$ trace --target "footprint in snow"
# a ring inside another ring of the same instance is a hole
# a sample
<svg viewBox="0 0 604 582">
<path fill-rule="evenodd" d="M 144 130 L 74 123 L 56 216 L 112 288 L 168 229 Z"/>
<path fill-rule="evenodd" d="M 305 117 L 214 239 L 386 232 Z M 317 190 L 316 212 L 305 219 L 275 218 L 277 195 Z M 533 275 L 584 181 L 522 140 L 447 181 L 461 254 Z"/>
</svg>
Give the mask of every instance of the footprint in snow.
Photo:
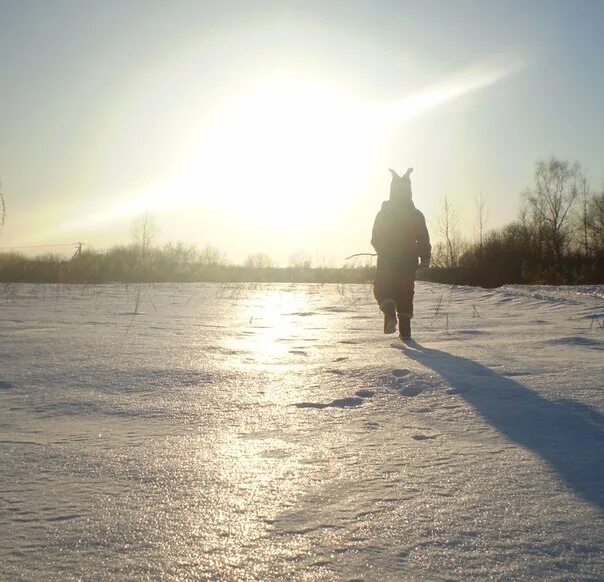
<svg viewBox="0 0 604 582">
<path fill-rule="evenodd" d="M 302 402 L 294 404 L 295 407 L 300 408 L 313 408 L 317 409 L 332 408 L 349 408 L 361 406 L 365 401 L 365 399 L 372 398 L 375 394 L 375 392 L 371 390 L 360 390 L 355 393 L 355 396 L 332 400 L 330 403 L 310 402 Z"/>
<path fill-rule="evenodd" d="M 294 406 L 298 408 L 309 408 L 322 409 L 327 407 L 328 405 L 323 403 L 311 402 L 302 402 L 298 403 L 295 403 Z"/>
<path fill-rule="evenodd" d="M 361 398 L 371 398 L 375 395 L 375 391 L 365 389 L 361 389 L 356 392 L 355 395 Z"/>
<path fill-rule="evenodd" d="M 364 399 L 360 397 L 346 397 L 348 398 L 337 399 L 333 401 L 326 406 L 330 407 L 343 408 L 356 407 L 361 405 L 364 403 Z"/>
<path fill-rule="evenodd" d="M 404 377 L 410 373 L 410 371 L 406 369 L 395 369 L 392 371 L 392 375 L 398 378 Z"/>
<path fill-rule="evenodd" d="M 289 353 L 297 355 L 307 356 L 308 355 L 305 351 L 301 350 L 289 350 Z"/>
<path fill-rule="evenodd" d="M 424 388 L 417 386 L 407 386 L 400 390 L 400 394 L 404 396 L 411 397 L 415 397 L 422 393 L 424 390 Z"/>
<path fill-rule="evenodd" d="M 313 408 L 317 409 L 332 408 L 347 408 L 356 407 L 362 405 L 365 399 L 358 397 L 347 397 L 349 398 L 336 399 L 328 403 L 308 402 L 303 402 L 294 404 L 295 407 L 300 408 Z"/>
</svg>

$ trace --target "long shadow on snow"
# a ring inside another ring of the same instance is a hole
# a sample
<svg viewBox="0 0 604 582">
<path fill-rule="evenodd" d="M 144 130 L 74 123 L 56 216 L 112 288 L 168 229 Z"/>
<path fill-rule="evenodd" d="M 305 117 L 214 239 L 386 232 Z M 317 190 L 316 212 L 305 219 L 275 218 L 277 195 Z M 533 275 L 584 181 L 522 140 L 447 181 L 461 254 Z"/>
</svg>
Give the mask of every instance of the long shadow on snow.
<svg viewBox="0 0 604 582">
<path fill-rule="evenodd" d="M 511 379 L 501 376 L 490 369 L 471 360 L 433 349 L 428 349 L 416 344 L 416 349 L 405 349 L 405 354 L 439 374 L 455 388 L 457 393 L 476 409 L 494 428 L 510 439 L 535 452 L 551 466 L 562 480 L 580 496 L 604 510 L 604 415 L 585 404 L 565 399 L 553 401 L 541 397 L 534 391 Z"/>
</svg>

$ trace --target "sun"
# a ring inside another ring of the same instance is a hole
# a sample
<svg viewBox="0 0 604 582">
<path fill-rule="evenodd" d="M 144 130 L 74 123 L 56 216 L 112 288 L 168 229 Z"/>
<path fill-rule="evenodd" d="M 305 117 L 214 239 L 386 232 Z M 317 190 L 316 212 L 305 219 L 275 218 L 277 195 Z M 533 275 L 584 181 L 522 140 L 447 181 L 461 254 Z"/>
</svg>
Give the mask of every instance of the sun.
<svg viewBox="0 0 604 582">
<path fill-rule="evenodd" d="M 369 158 L 373 143 L 371 126 L 358 117 L 359 106 L 347 95 L 318 84 L 286 77 L 265 84 L 224 109 L 215 119 L 181 180 L 180 188 L 187 200 L 248 216 L 269 226 L 284 220 L 290 225 L 303 225 L 329 215 L 339 205 L 345 202 Z"/>
</svg>

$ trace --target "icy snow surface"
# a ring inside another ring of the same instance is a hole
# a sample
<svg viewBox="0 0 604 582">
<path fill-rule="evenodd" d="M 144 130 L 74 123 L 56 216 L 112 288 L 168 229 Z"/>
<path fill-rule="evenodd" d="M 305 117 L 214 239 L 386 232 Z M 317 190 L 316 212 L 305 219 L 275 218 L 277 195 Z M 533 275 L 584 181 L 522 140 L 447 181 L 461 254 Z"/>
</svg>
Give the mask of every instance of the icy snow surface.
<svg viewBox="0 0 604 582">
<path fill-rule="evenodd" d="M 142 285 L 62 286 L 6 285 L 0 289 L 0 578 L 36 580 L 341 580 L 604 580 L 604 302 L 601 288 L 509 287 L 487 290 L 418 283 L 413 327 L 418 346 L 407 347 L 381 332 L 382 323 L 368 286 L 308 285 Z"/>
</svg>

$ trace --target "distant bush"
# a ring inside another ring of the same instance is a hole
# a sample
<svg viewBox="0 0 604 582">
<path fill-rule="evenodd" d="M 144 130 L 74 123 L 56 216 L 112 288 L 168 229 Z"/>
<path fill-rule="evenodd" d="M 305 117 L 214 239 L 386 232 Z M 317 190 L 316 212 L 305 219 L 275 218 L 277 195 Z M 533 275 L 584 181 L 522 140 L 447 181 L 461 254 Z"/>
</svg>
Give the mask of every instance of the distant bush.
<svg viewBox="0 0 604 582">
<path fill-rule="evenodd" d="M 261 260 L 248 261 L 243 265 L 229 265 L 215 248 L 207 247 L 199 251 L 195 247 L 170 243 L 161 248 L 148 248 L 143 257 L 139 245 L 117 246 L 105 252 L 83 251 L 69 260 L 53 255 L 30 257 L 15 253 L 0 253 L 0 282 L 62 283 L 150 282 L 266 282 L 361 283 L 373 280 L 374 270 L 369 266 L 340 268 L 330 267 L 315 268 L 300 266 L 282 268 L 273 266 L 264 255 Z"/>
<path fill-rule="evenodd" d="M 505 284 L 596 284 L 604 282 L 604 248 L 589 254 L 574 250 L 570 250 L 563 254 L 550 253 L 541 233 L 529 224 L 518 221 L 486 234 L 482 245 L 478 243 L 470 244 L 461 256 L 456 266 L 449 268 L 433 268 L 420 274 L 422 279 L 442 283 L 490 287 L 495 287 Z"/>
<path fill-rule="evenodd" d="M 484 235 L 481 220 L 479 240 L 475 242 L 457 241 L 455 248 L 461 250 L 457 253 L 450 252 L 450 228 L 445 230 L 445 242 L 435 245 L 433 268 L 419 275 L 424 279 L 439 282 L 493 287 L 511 283 L 542 284 L 598 284 L 604 282 L 604 192 L 595 192 L 590 189 L 588 179 L 580 166 L 553 158 L 546 162 L 540 161 L 536 165 L 534 186 L 524 193 L 524 204 L 519 220 Z M 445 218 L 451 214 L 450 208 L 446 207 Z M 452 224 L 450 217 L 444 224 Z"/>
</svg>

